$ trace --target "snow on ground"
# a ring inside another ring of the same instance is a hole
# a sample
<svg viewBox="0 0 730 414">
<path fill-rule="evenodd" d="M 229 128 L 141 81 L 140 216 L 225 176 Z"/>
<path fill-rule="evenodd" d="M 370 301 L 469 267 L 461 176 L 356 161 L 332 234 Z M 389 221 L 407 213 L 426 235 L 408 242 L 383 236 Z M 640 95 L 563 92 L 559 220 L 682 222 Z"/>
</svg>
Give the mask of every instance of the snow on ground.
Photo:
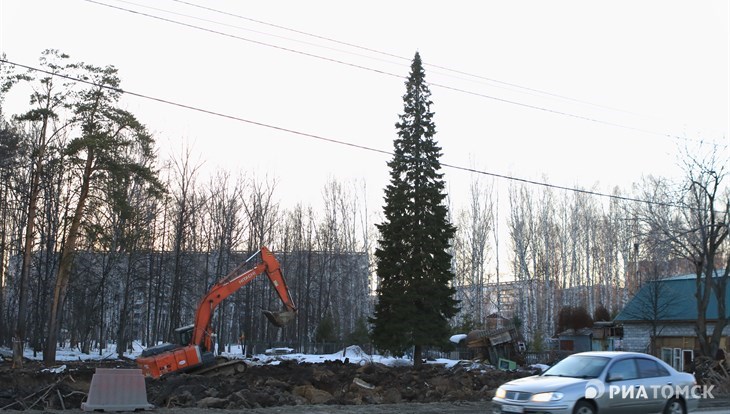
<svg viewBox="0 0 730 414">
<path fill-rule="evenodd" d="M 399 358 L 373 354 L 367 354 L 358 346 L 352 345 L 341 351 L 330 354 L 315 355 L 311 354 L 293 353 L 286 353 L 280 354 L 277 349 L 267 353 L 254 355 L 251 359 L 262 363 L 275 365 L 284 360 L 294 360 L 298 362 L 311 363 L 320 363 L 326 361 L 343 361 L 347 360 L 350 363 L 362 365 L 373 362 L 391 366 L 405 366 L 414 364 L 411 358 Z M 449 368 L 457 364 L 460 361 L 447 359 L 437 359 L 434 361 L 428 361 L 428 363 L 441 364 Z M 223 355 L 233 358 L 240 358 L 242 353 L 239 346 L 231 346 L 231 353 L 223 352 Z"/>
<path fill-rule="evenodd" d="M 57 348 L 56 355 L 56 362 L 79 361 L 117 360 L 116 345 L 110 345 L 100 353 L 97 348 L 88 354 L 83 353 L 79 350 L 75 348 Z M 44 355 L 40 352 L 34 354 L 33 350 L 27 349 L 24 352 L 24 357 L 31 360 L 42 360 Z M 143 349 L 139 346 L 134 349 L 139 348 L 139 351 L 131 352 L 125 352 L 123 356 L 133 359 L 139 356 L 142 350 Z"/>
<path fill-rule="evenodd" d="M 285 360 L 294 360 L 298 362 L 313 363 L 319 363 L 338 360 L 362 365 L 373 362 L 391 366 L 406 366 L 414 364 L 411 358 L 399 358 L 374 354 L 367 354 L 359 346 L 353 345 L 335 353 L 318 355 L 312 354 L 292 353 L 293 349 L 289 348 L 279 348 L 268 350 L 267 354 L 258 354 L 248 358 L 252 363 L 276 365 Z M 77 349 L 69 348 L 57 348 L 56 361 L 60 363 L 70 361 L 117 360 L 116 348 L 115 344 L 111 344 L 101 352 L 97 349 L 86 355 Z M 241 345 L 230 345 L 230 352 L 222 352 L 222 355 L 231 358 L 243 359 Z M 144 348 L 140 343 L 134 342 L 133 347 L 134 351 L 123 353 L 126 358 L 135 359 L 139 356 Z M 426 363 L 445 365 L 449 369 L 457 364 L 459 360 L 444 359 L 440 358 Z M 26 349 L 24 356 L 31 360 L 43 360 L 42 352 L 34 355 L 32 350 Z M 1 353 L 10 355 L 13 353 L 8 349 L 4 348 Z"/>
</svg>

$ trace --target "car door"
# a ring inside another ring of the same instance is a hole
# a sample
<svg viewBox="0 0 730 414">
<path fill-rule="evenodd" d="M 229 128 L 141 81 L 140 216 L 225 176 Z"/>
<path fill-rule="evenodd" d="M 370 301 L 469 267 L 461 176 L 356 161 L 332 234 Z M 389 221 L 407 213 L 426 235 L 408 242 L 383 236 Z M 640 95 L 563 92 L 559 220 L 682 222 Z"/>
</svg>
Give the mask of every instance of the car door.
<svg viewBox="0 0 730 414">
<path fill-rule="evenodd" d="M 638 369 L 635 358 L 626 358 L 614 361 L 608 369 L 606 376 L 606 391 L 607 399 L 604 395 L 605 407 L 601 409 L 601 413 L 640 414 L 644 414 L 648 412 L 646 408 L 648 402 L 641 396 L 641 386 Z"/>
<path fill-rule="evenodd" d="M 665 398 L 665 396 L 670 396 L 670 389 L 676 385 L 672 383 L 672 378 L 669 372 L 657 362 L 648 358 L 637 358 L 636 361 L 641 381 L 647 389 L 648 398 L 647 405 L 647 412 L 658 412 L 662 410 L 666 403 L 669 397 Z"/>
</svg>

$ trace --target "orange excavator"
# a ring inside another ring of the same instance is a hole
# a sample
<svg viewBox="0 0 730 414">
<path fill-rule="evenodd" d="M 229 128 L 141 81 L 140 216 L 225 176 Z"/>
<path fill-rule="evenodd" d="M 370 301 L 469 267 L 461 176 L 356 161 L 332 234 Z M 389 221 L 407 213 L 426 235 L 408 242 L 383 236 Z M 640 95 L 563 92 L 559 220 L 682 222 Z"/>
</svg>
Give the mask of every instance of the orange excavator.
<svg viewBox="0 0 730 414">
<path fill-rule="evenodd" d="M 214 355 L 213 332 L 211 322 L 214 311 L 221 302 L 261 274 L 266 274 L 283 303 L 285 310 L 277 312 L 271 311 L 262 311 L 268 320 L 277 327 L 283 327 L 295 318 L 296 309 L 281 271 L 279 263 L 274 256 L 265 246 L 259 251 L 215 284 L 201 300 L 197 309 L 194 324 L 176 329 L 179 339 L 179 344 L 162 344 L 146 349 L 136 361 L 146 376 L 157 378 L 171 373 L 184 371 L 200 373 L 218 370 L 226 366 L 235 366 L 234 370 L 240 372 L 246 368 L 242 361 L 236 360 L 225 362 L 218 361 Z M 252 260 L 258 256 L 262 260 L 255 267 L 246 271 L 241 270 Z"/>
</svg>

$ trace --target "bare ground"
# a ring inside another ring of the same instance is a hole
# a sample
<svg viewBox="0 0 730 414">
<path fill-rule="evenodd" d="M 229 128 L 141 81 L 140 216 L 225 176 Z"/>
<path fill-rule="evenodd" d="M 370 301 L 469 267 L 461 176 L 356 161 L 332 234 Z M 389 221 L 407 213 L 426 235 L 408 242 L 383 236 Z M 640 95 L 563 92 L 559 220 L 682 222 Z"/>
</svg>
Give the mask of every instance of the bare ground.
<svg viewBox="0 0 730 414">
<path fill-rule="evenodd" d="M 336 412 L 338 405 L 343 413 L 359 406 L 369 406 L 368 412 L 379 412 L 374 409 L 380 405 L 386 410 L 388 405 L 413 406 L 415 412 L 429 412 L 425 405 L 444 402 L 455 408 L 468 402 L 479 403 L 482 411 L 497 387 L 508 380 L 530 374 L 525 372 L 509 373 L 488 369 L 478 364 L 461 365 L 451 368 L 428 364 L 418 368 L 408 367 L 390 367 L 379 364 L 358 365 L 332 361 L 315 364 L 281 361 L 280 365 L 267 365 L 251 366 L 243 373 L 210 377 L 190 374 L 173 375 L 159 380 L 146 379 L 147 398 L 149 402 L 162 409 L 246 409 L 248 413 L 261 409 L 273 409 L 269 413 L 280 412 L 296 404 L 298 412 L 310 407 L 316 412 Z M 53 410 L 78 408 L 86 398 L 93 373 L 97 367 L 135 368 L 133 361 L 106 361 L 108 362 L 68 363 L 65 371 L 60 373 L 48 372 L 39 362 L 28 362 L 23 369 L 11 369 L 8 363 L 0 363 L 0 410 Z M 432 412 L 444 412 L 441 406 Z"/>
<path fill-rule="evenodd" d="M 213 377 L 188 374 L 174 375 L 158 380 L 146 379 L 147 399 L 158 408 L 154 412 L 169 414 L 183 410 L 187 414 L 244 412 L 250 414 L 281 414 L 295 412 L 305 414 L 341 413 L 354 414 L 390 414 L 395 413 L 432 414 L 441 413 L 472 414 L 490 412 L 490 401 L 495 389 L 508 380 L 530 374 L 526 372 L 510 373 L 492 370 L 478 364 L 464 364 L 451 368 L 435 365 L 426 365 L 418 368 L 408 367 L 390 367 L 378 364 L 356 365 L 337 361 L 314 364 L 283 361 L 278 365 L 250 366 L 244 373 Z M 64 409 L 78 411 L 88 392 L 92 376 L 96 368 L 135 368 L 133 361 L 105 361 L 107 362 L 68 363 L 65 371 L 60 373 L 46 372 L 40 362 L 28 362 L 23 369 L 11 369 L 10 364 L 0 362 L 0 411 L 59 412 Z M 702 400 L 701 407 L 730 407 L 730 398 L 720 396 L 714 400 Z"/>
</svg>

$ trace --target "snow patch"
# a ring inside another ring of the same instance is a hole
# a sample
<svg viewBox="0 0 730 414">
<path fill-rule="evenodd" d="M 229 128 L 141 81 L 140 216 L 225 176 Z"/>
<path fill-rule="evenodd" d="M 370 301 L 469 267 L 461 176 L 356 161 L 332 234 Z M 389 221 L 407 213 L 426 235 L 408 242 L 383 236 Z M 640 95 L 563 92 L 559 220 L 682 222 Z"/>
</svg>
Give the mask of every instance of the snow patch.
<svg viewBox="0 0 730 414">
<path fill-rule="evenodd" d="M 465 334 L 457 334 L 450 337 L 450 342 L 457 344 L 466 339 L 467 335 Z"/>
<path fill-rule="evenodd" d="M 59 374 L 65 372 L 67 368 L 67 367 L 65 364 L 58 367 L 56 367 L 44 369 L 40 372 L 48 372 L 56 374 Z"/>
<path fill-rule="evenodd" d="M 225 346 L 231 352 L 222 352 L 225 357 L 239 359 L 246 359 L 248 364 L 259 365 L 278 365 L 282 361 L 292 360 L 302 363 L 322 363 L 326 361 L 339 361 L 362 365 L 376 363 L 394 367 L 401 366 L 413 366 L 412 358 L 387 356 L 366 353 L 362 348 L 356 345 L 352 345 L 331 354 L 313 354 L 291 353 L 295 350 L 291 348 L 273 348 L 266 351 L 272 351 L 272 355 L 258 354 L 250 358 L 245 358 L 240 345 Z M 116 345 L 110 344 L 100 353 L 98 348 L 87 355 L 74 348 L 58 348 L 56 352 L 56 362 L 75 361 L 117 360 Z M 124 352 L 124 357 L 135 360 L 145 348 L 139 341 L 134 341 L 132 345 L 133 352 Z M 428 364 L 439 364 L 451 369 L 461 361 L 441 358 L 434 361 L 427 361 Z M 25 349 L 24 357 L 33 360 L 42 360 L 43 354 L 39 351 L 34 357 L 32 349 Z M 12 353 L 8 348 L 0 348 L 2 352 L 12 356 Z"/>
</svg>

